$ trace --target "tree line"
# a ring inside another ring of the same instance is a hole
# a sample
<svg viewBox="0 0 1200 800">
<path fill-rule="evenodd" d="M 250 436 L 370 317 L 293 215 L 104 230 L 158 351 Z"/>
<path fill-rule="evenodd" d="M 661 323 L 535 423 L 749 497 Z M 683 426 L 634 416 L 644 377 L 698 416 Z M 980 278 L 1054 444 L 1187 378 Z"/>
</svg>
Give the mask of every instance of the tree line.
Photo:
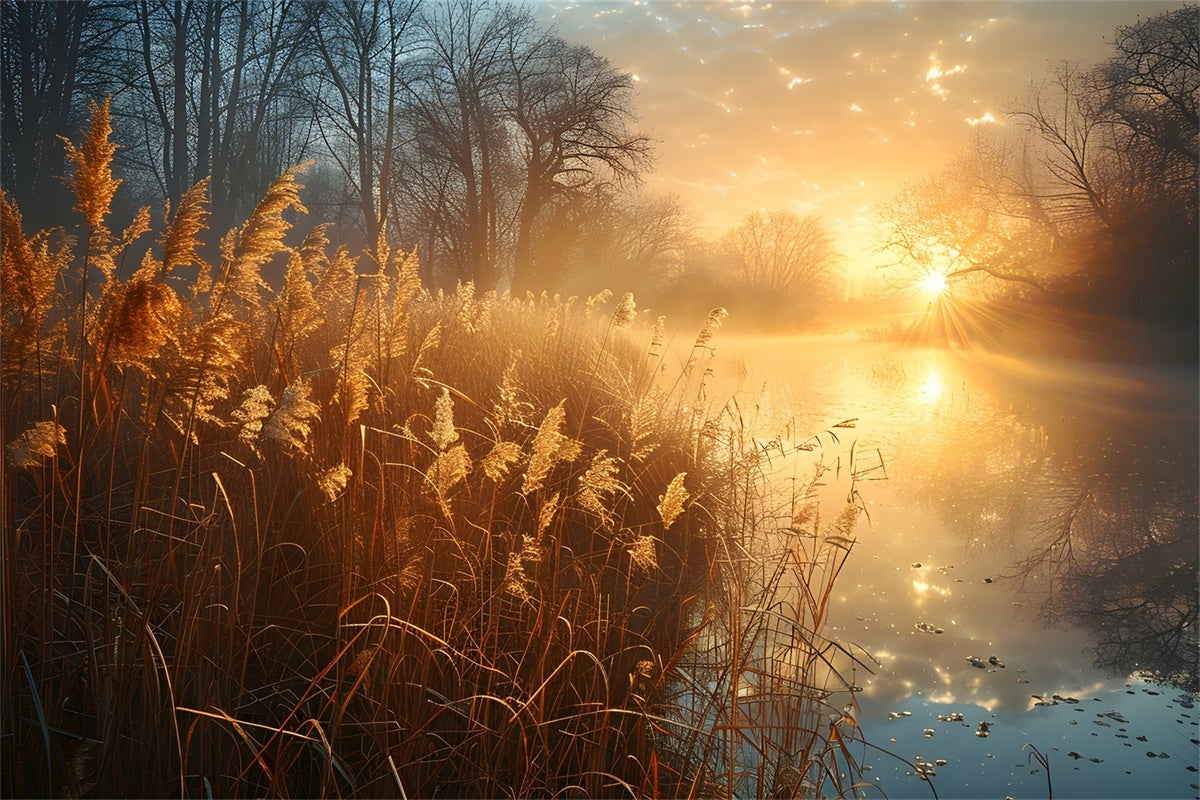
<svg viewBox="0 0 1200 800">
<path fill-rule="evenodd" d="M 939 271 L 951 282 L 994 297 L 1022 298 L 1066 309 L 1182 325 L 1193 342 L 1197 312 L 1197 220 L 1200 101 L 1200 6 L 1189 4 L 1117 29 L 1109 57 L 1094 66 L 1061 62 L 1010 108 L 1007 123 L 980 133 L 971 146 L 937 174 L 913 184 L 880 211 L 887 230 L 882 245 L 896 256 L 905 273 Z"/>
<path fill-rule="evenodd" d="M 681 200 L 641 192 L 639 179 L 653 164 L 653 141 L 637 127 L 634 78 L 585 46 L 570 43 L 538 22 L 530 9 L 492 0 L 380 0 L 366 4 L 299 0 L 79 0 L 71 3 L 2 1 L 3 185 L 35 227 L 54 225 L 71 202 L 59 178 L 67 171 L 60 137 L 81 127 L 87 100 L 110 96 L 118 167 L 125 181 L 121 195 L 129 210 L 166 199 L 176 207 L 189 188 L 206 178 L 215 230 L 225 230 L 246 217 L 273 180 L 293 165 L 312 161 L 305 175 L 305 203 L 318 221 L 330 221 L 339 241 L 371 247 L 384 240 L 419 253 L 423 280 L 431 287 L 470 281 L 485 289 L 593 291 L 596 276 L 660 297 L 690 286 L 699 307 L 734 284 L 765 296 L 818 295 L 829 284 L 837 258 L 821 220 L 782 212 L 753 216 L 716 246 L 700 239 Z"/>
<path fill-rule="evenodd" d="M 52 188 L 65 167 L 60 137 L 79 126 L 84 99 L 111 95 L 116 140 L 130 204 L 164 197 L 177 204 L 190 186 L 206 178 L 218 230 L 244 218 L 272 181 L 294 164 L 310 161 L 308 204 L 371 246 L 386 232 L 411 247 L 420 247 L 427 271 L 491 287 L 506 269 L 514 285 L 532 285 L 549 267 L 538 248 L 581 197 L 637 177 L 650 164 L 650 140 L 634 128 L 632 78 L 586 47 L 570 44 L 537 23 L 530 10 L 493 2 L 392 0 L 370 3 L 327 3 L 290 0 L 139 0 L 135 2 L 81 1 L 69 3 L 3 3 L 4 184 L 35 224 L 52 221 L 65 200 Z"/>
</svg>

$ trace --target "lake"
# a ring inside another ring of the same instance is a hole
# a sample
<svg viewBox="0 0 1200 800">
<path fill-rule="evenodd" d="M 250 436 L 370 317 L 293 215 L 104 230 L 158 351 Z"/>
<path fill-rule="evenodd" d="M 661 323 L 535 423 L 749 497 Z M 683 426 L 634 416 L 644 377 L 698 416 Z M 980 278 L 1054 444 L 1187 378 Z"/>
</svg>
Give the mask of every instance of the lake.
<svg viewBox="0 0 1200 800">
<path fill-rule="evenodd" d="M 736 388 L 764 443 L 819 433 L 821 446 L 812 452 L 829 466 L 829 497 L 845 496 L 850 472 L 869 513 L 856 530 L 857 541 L 835 588 L 836 607 L 827 636 L 860 646 L 874 657 L 873 674 L 854 670 L 856 719 L 871 748 L 861 752 L 865 779 L 897 797 L 1047 797 L 1046 761 L 1054 797 L 1162 798 L 1197 797 L 1200 711 L 1195 694 L 1197 650 L 1197 374 L 1195 368 L 1047 359 L 1027 361 L 995 354 L 915 348 L 834 338 L 727 337 L 720 341 L 713 380 L 721 389 Z M 798 454 L 772 460 L 772 479 L 784 489 L 796 476 Z M 928 764 L 928 781 L 914 773 L 916 763 Z"/>
</svg>

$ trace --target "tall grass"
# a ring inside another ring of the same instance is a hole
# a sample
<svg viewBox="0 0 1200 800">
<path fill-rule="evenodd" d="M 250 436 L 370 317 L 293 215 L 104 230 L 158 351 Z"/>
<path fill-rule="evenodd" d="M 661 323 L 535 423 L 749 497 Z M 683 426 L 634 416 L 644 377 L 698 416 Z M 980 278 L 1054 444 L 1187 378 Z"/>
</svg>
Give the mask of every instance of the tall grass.
<svg viewBox="0 0 1200 800">
<path fill-rule="evenodd" d="M 166 215 L 156 244 L 142 242 L 152 223 L 145 211 L 119 237 L 106 228 L 113 191 L 107 105 L 102 105 L 73 159 L 82 241 L 59 229 L 26 234 L 16 204 L 0 196 L 3 238 L 3 672 L 2 791 L 7 796 L 626 796 L 801 795 L 853 791 L 855 720 L 834 701 L 833 643 L 820 637 L 833 581 L 851 543 L 859 507 L 852 502 L 824 526 L 807 491 L 775 509 L 766 489 L 760 452 L 734 405 L 707 401 L 704 366 L 721 313 L 710 314 L 685 360 L 670 368 L 660 320 L 651 332 L 636 327 L 633 298 L 500 298 L 465 284 L 452 294 L 429 295 L 419 284 L 415 257 L 379 243 L 358 257 L 332 246 L 319 226 L 292 247 L 284 242 L 302 207 L 297 169 L 282 176 L 244 224 L 223 236 L 216 265 L 203 260 L 206 185 L 198 184 Z M 288 266 L 282 289 L 268 288 L 260 269 L 276 259 Z"/>
</svg>

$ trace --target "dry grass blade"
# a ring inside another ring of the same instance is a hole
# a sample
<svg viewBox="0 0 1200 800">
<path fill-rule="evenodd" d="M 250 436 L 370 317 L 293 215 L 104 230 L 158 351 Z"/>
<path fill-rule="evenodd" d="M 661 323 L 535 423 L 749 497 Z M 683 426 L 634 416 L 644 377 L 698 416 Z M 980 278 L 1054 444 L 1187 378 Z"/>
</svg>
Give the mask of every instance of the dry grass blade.
<svg viewBox="0 0 1200 800">
<path fill-rule="evenodd" d="M 33 675 L 24 651 L 20 651 L 19 655 L 26 681 L 31 693 L 38 721 L 42 734 L 47 774 L 48 785 L 53 784 L 54 762 L 50 742 L 49 731 L 44 710 Z"/>
</svg>

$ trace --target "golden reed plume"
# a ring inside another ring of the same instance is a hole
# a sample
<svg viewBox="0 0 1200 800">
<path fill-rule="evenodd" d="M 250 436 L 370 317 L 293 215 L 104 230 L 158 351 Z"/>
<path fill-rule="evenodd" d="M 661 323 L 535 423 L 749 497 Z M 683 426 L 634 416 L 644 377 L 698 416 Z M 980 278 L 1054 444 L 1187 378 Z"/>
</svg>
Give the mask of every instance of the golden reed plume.
<svg viewBox="0 0 1200 800">
<path fill-rule="evenodd" d="M 169 273 L 172 269 L 195 264 L 203 266 L 203 261 L 199 255 L 198 250 L 202 243 L 197 237 L 200 232 L 207 229 L 206 223 L 209 213 L 207 207 L 208 179 L 206 178 L 193 185 L 180 200 L 174 216 L 161 238 L 163 252 L 161 269 L 163 274 Z M 170 216 L 170 207 L 168 203 L 166 216 Z"/>
<path fill-rule="evenodd" d="M 312 163 L 308 162 L 291 168 L 275 181 L 241 228 L 229 232 L 221 241 L 221 256 L 225 263 L 223 279 L 232 293 L 254 305 L 258 303 L 260 291 L 265 285 L 260 276 L 260 268 L 278 253 L 286 249 L 282 240 L 292 225 L 283 217 L 283 212 L 290 208 L 302 213 L 308 213 L 298 194 L 303 186 L 297 182 L 296 175 Z"/>
<path fill-rule="evenodd" d="M 101 105 L 89 101 L 90 122 L 81 147 L 77 148 L 69 139 L 60 136 L 68 159 L 74 164 L 75 170 L 69 181 L 77 198 L 75 209 L 83 215 L 94 235 L 101 240 L 107 240 L 107 230 L 104 225 L 104 220 L 111 208 L 112 199 L 121 180 L 112 178 L 111 162 L 118 145 L 109 141 L 111 133 L 110 98 L 106 98 Z"/>
</svg>

